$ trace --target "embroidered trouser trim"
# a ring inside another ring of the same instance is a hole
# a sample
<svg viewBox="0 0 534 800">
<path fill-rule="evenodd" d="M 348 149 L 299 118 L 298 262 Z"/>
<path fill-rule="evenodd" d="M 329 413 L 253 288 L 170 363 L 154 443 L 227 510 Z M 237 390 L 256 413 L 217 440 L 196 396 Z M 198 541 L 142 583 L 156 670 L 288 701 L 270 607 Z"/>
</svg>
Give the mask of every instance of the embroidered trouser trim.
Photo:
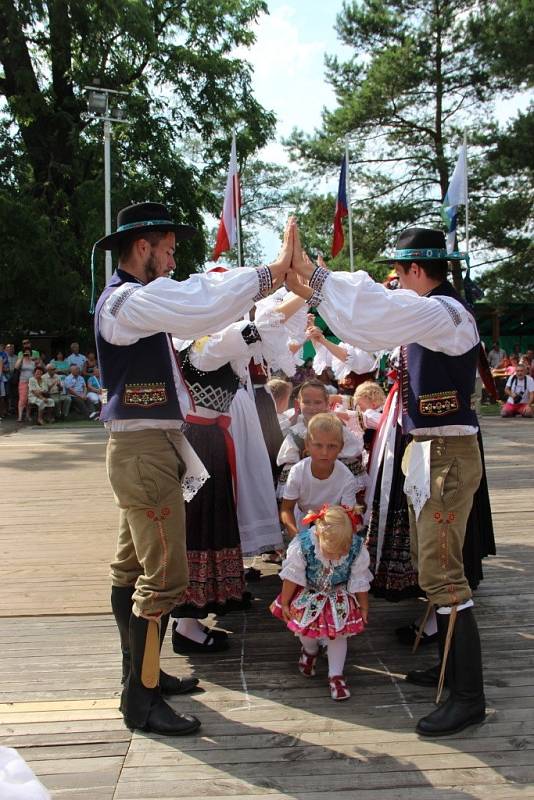
<svg viewBox="0 0 534 800">
<path fill-rule="evenodd" d="M 425 591 L 430 602 L 438 606 L 455 606 L 471 598 L 471 590 L 464 573 L 462 552 L 467 522 L 471 509 L 474 496 L 482 475 L 481 459 L 476 435 L 432 438 L 430 471 L 431 495 L 425 504 L 417 521 L 410 501 L 409 506 L 411 547 L 412 560 L 418 571 L 420 587 Z M 420 441 L 431 437 L 415 437 Z"/>
<path fill-rule="evenodd" d="M 111 565 L 112 584 L 116 586 L 135 586 L 133 597 L 133 614 L 151 619 L 167 613 L 179 603 L 188 584 L 188 575 L 185 526 L 185 512 L 180 480 L 185 466 L 178 453 L 182 433 L 174 430 L 148 429 L 143 431 L 112 433 L 108 442 L 107 457 L 108 476 L 120 511 L 119 532 L 115 559 Z"/>
</svg>

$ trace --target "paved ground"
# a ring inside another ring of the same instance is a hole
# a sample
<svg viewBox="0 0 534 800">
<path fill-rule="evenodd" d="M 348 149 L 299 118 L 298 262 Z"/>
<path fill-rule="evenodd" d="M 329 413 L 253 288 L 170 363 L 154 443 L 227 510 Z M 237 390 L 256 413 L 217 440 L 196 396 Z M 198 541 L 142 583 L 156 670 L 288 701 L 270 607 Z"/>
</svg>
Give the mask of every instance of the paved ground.
<svg viewBox="0 0 534 800">
<path fill-rule="evenodd" d="M 524 420 L 485 419 L 483 425 L 499 554 L 485 563 L 486 578 L 476 596 L 485 660 L 489 715 L 486 724 L 440 742 L 426 741 L 413 734 L 414 721 L 432 708 L 431 692 L 404 684 L 400 675 L 414 664 L 425 665 L 435 658 L 427 649 L 414 656 L 395 642 L 393 627 L 412 618 L 419 608 L 415 601 L 396 605 L 373 601 L 371 625 L 365 635 L 351 642 L 348 671 L 354 697 L 343 705 L 329 699 L 323 664 L 316 679 L 308 682 L 296 672 L 296 646 L 280 624 L 267 613 L 267 605 L 278 589 L 278 578 L 268 574 L 252 587 L 257 598 L 251 613 L 228 616 L 223 624 L 234 633 L 231 651 L 216 657 L 183 658 L 174 656 L 165 642 L 165 668 L 180 674 L 198 674 L 206 691 L 174 704 L 198 714 L 204 723 L 199 736 L 170 740 L 126 731 L 117 710 L 119 673 L 117 635 L 109 613 L 107 565 L 113 546 L 116 512 L 102 466 L 105 438 L 101 429 L 28 429 L 0 438 L 3 492 L 0 538 L 3 591 L 0 596 L 1 685 L 0 706 L 0 743 L 17 747 L 55 798 L 109 800 L 234 797 L 240 800 L 331 800 L 339 795 L 356 800 L 436 800 L 534 798 L 534 468 L 534 423 Z"/>
</svg>

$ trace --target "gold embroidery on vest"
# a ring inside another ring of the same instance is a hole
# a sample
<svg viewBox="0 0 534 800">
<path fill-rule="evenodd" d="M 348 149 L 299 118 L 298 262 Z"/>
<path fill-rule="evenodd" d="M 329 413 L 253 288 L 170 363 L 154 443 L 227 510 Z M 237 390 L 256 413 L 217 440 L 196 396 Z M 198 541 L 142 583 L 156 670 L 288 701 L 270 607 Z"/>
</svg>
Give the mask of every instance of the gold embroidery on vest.
<svg viewBox="0 0 534 800">
<path fill-rule="evenodd" d="M 422 395 L 419 396 L 419 410 L 422 415 L 429 416 L 440 416 L 454 413 L 459 410 L 460 405 L 457 391 L 450 391 L 446 392 L 440 392 Z"/>
<path fill-rule="evenodd" d="M 148 383 L 146 384 L 127 384 L 124 391 L 123 404 L 127 406 L 133 406 L 145 408 L 166 404 L 168 401 L 167 391 L 164 383 Z"/>
</svg>

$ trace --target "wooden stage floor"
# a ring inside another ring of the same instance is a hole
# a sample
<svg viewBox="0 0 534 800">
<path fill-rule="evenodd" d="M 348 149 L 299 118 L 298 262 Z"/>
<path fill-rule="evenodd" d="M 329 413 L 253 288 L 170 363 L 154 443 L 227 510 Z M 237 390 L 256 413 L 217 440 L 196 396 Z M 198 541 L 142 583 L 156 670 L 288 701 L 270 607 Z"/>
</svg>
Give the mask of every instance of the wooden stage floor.
<svg viewBox="0 0 534 800">
<path fill-rule="evenodd" d="M 272 570 L 251 587 L 257 598 L 251 611 L 227 616 L 223 625 L 234 633 L 229 653 L 187 659 L 173 655 L 168 640 L 164 646 L 164 668 L 177 674 L 198 674 L 206 692 L 172 700 L 176 708 L 200 715 L 203 724 L 198 736 L 168 739 L 126 731 L 118 713 L 119 663 L 117 633 L 109 611 L 107 565 L 113 549 L 116 514 L 103 467 L 105 436 L 100 428 L 71 430 L 31 429 L 0 437 L 3 500 L 0 527 L 3 590 L 0 596 L 0 744 L 16 747 L 57 800 L 149 800 L 228 798 L 258 800 L 445 800 L 534 798 L 534 423 L 529 420 L 483 419 L 487 463 L 499 555 L 485 562 L 485 579 L 476 595 L 477 614 L 482 636 L 489 712 L 487 723 L 441 741 L 422 740 L 413 731 L 415 720 L 432 709 L 432 691 L 405 684 L 401 676 L 409 667 L 431 665 L 436 654 L 423 647 L 415 657 L 395 640 L 394 627 L 412 620 L 421 607 L 415 600 L 396 605 L 373 600 L 368 631 L 350 642 L 347 670 L 353 695 L 349 702 L 336 704 L 329 699 L 324 661 L 313 681 L 302 678 L 296 670 L 297 646 L 290 636 L 266 610 L 280 583 Z"/>
</svg>

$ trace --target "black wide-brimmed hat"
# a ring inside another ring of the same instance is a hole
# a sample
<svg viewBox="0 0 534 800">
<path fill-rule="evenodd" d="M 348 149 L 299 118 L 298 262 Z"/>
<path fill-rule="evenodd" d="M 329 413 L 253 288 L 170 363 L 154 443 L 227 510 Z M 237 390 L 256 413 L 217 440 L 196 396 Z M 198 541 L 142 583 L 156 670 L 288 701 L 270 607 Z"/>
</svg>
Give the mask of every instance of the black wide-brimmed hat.
<svg viewBox="0 0 534 800">
<path fill-rule="evenodd" d="M 103 250 L 111 250 L 117 247 L 122 238 L 134 231 L 140 234 L 150 231 L 174 232 L 177 240 L 187 240 L 193 237 L 198 231 L 193 226 L 174 223 L 166 206 L 159 203 L 145 202 L 129 206 L 119 211 L 117 218 L 117 231 L 97 241 L 93 247 Z"/>
<path fill-rule="evenodd" d="M 466 254 L 458 251 L 447 252 L 444 231 L 419 227 L 405 229 L 399 236 L 394 253 L 392 257 L 378 259 L 377 263 L 388 263 L 438 260 L 449 261 L 465 260 Z"/>
</svg>

